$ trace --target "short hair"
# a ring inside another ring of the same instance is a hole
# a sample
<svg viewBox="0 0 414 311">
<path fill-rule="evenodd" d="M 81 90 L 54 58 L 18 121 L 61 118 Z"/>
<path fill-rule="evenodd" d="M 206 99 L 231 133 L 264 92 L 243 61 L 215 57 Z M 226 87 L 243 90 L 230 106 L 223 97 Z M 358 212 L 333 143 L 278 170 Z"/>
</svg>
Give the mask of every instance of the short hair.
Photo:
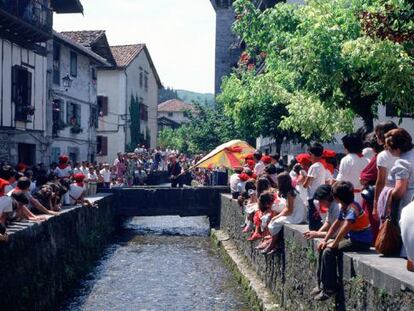
<svg viewBox="0 0 414 311">
<path fill-rule="evenodd" d="M 253 155 L 254 159 L 258 161 L 261 160 L 262 156 L 262 152 L 258 150 L 256 150 Z"/>
<path fill-rule="evenodd" d="M 378 143 L 378 140 L 374 132 L 370 133 L 366 136 L 365 145 L 372 148 L 375 152 L 376 153 L 378 153 L 382 151 L 383 150 L 383 146 Z"/>
<path fill-rule="evenodd" d="M 319 143 L 313 143 L 309 148 L 309 153 L 317 157 L 321 157 L 323 155 L 324 147 Z"/>
<path fill-rule="evenodd" d="M 241 167 L 236 167 L 234 170 L 235 173 L 240 174 L 243 172 L 243 168 Z M 108 165 L 109 167 L 109 164 Z"/>
<path fill-rule="evenodd" d="M 17 182 L 17 188 L 19 188 L 21 190 L 25 190 L 29 189 L 29 188 L 31 184 L 31 180 L 26 177 L 20 177 Z"/>
<path fill-rule="evenodd" d="M 14 191 L 11 195 L 12 198 L 19 203 L 24 204 L 29 204 L 29 201 L 26 195 L 23 191 Z"/>
<path fill-rule="evenodd" d="M 410 151 L 413 147 L 412 138 L 410 134 L 404 129 L 402 128 L 397 128 L 399 129 L 394 129 L 390 131 L 385 134 L 385 145 L 389 148 L 393 150 L 398 149 L 400 149 L 402 153 L 404 153 Z"/>
<path fill-rule="evenodd" d="M 245 190 L 246 192 L 250 190 L 256 190 L 256 185 L 254 180 L 248 180 L 245 184 Z"/>
<path fill-rule="evenodd" d="M 277 153 L 273 153 L 275 154 L 270 155 L 270 157 L 278 162 L 280 158 L 280 155 Z"/>
<path fill-rule="evenodd" d="M 258 195 L 259 195 L 268 190 L 271 186 L 269 180 L 266 178 L 265 178 L 262 177 L 257 180 L 257 184 L 256 186 Z"/>
<path fill-rule="evenodd" d="M 327 184 L 322 184 L 324 185 L 320 185 L 316 190 L 313 198 L 316 200 L 323 200 L 332 202 L 334 199 L 332 191 L 332 186 L 331 186 Z"/>
<path fill-rule="evenodd" d="M 271 164 L 268 164 L 265 168 L 265 172 L 268 174 L 276 174 L 276 169 L 275 165 Z"/>
<path fill-rule="evenodd" d="M 361 138 L 360 135 L 359 135 L 355 133 L 351 133 L 353 134 L 348 134 L 343 137 L 342 138 L 342 142 L 344 146 L 345 149 L 350 153 L 354 154 L 358 154 L 362 153 L 363 147 L 363 143 Z"/>
<path fill-rule="evenodd" d="M 380 123 L 376 125 L 375 129 L 375 133 L 379 139 L 383 140 L 385 138 L 385 134 L 391 130 L 395 129 L 399 128 L 398 127 L 394 122 L 389 120 L 390 121 L 385 121 Z"/>
<path fill-rule="evenodd" d="M 259 208 L 262 212 L 266 211 L 267 207 L 273 203 L 274 199 L 274 198 L 273 194 L 268 191 L 266 191 L 260 195 L 259 198 L 258 206 Z"/>
<path fill-rule="evenodd" d="M 351 182 L 345 181 L 338 181 L 333 184 L 332 189 L 332 193 L 334 198 L 339 200 L 344 203 L 348 205 L 354 202 L 354 188 Z"/>
<path fill-rule="evenodd" d="M 8 180 L 16 175 L 16 171 L 12 166 L 8 165 L 4 165 L 1 167 L 0 174 L 0 178 L 5 179 L 3 180 Z"/>
</svg>

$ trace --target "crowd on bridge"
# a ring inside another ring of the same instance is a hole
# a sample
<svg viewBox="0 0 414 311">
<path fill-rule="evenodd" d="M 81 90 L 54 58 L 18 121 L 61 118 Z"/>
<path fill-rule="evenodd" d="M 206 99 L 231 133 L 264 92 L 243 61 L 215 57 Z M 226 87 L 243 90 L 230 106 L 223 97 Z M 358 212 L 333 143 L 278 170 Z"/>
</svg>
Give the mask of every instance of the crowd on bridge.
<svg viewBox="0 0 414 311">
<path fill-rule="evenodd" d="M 264 155 L 259 151 L 246 156 L 244 167 L 235 168 L 235 172 L 230 178 L 230 186 L 233 198 L 237 199 L 246 216 L 243 231 L 249 241 L 260 241 L 256 247 L 257 251 L 268 255 L 277 252 L 280 246 L 280 234 L 284 224 L 297 224 L 308 222 L 309 230 L 303 235 L 307 239 L 319 239 L 318 284 L 311 293 L 316 300 L 326 300 L 335 295 L 339 289 L 338 256 L 343 252 L 365 252 L 374 247 L 378 253 L 388 256 L 399 256 L 407 258 L 407 269 L 413 272 L 414 248 L 414 153 L 412 138 L 408 132 L 390 121 L 386 121 L 377 125 L 371 134 L 363 127 L 355 133 L 345 135 L 342 140 L 346 154 L 340 155 L 331 150 L 326 150 L 320 143 L 314 143 L 308 147 L 308 153 L 298 154 L 288 166 L 276 155 Z"/>
</svg>

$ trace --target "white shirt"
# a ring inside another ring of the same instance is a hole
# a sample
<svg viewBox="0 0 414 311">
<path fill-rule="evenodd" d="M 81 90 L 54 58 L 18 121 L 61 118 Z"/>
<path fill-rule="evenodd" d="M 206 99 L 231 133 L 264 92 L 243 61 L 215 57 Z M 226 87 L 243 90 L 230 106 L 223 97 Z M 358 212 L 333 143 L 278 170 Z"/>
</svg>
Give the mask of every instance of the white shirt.
<svg viewBox="0 0 414 311">
<path fill-rule="evenodd" d="M 73 174 L 76 174 L 83 173 L 83 171 L 81 167 L 79 168 L 75 167 L 73 170 Z"/>
<path fill-rule="evenodd" d="M 262 161 L 258 161 L 260 162 L 257 162 L 254 168 L 254 173 L 258 176 L 260 176 L 264 171 L 265 170 L 265 166 L 263 162 Z"/>
<path fill-rule="evenodd" d="M 96 174 L 94 173 L 88 173 L 87 175 L 87 179 L 88 181 L 97 182 L 98 178 Z"/>
<path fill-rule="evenodd" d="M 0 198 L 0 216 L 4 213 L 6 213 L 13 212 L 12 199 L 10 196 L 6 195 L 1 197 Z"/>
<path fill-rule="evenodd" d="M 394 165 L 398 157 L 393 156 L 388 150 L 384 150 L 380 152 L 377 157 L 377 167 L 384 167 L 386 168 L 388 173 L 389 173 L 391 169 Z"/>
<path fill-rule="evenodd" d="M 316 190 L 319 186 L 324 184 L 327 179 L 327 175 L 326 170 L 322 163 L 318 162 L 312 164 L 309 169 L 308 172 L 308 177 L 312 177 L 313 178 L 310 182 L 307 188 L 307 189 L 308 197 L 307 195 L 308 200 L 313 198 L 314 194 Z"/>
<path fill-rule="evenodd" d="M 338 181 L 347 181 L 353 184 L 355 190 L 362 190 L 363 186 L 360 182 L 360 175 L 363 169 L 368 165 L 369 161 L 366 157 L 360 157 L 356 154 L 348 154 L 341 160 L 339 168 L 339 172 L 337 178 Z"/>
<path fill-rule="evenodd" d="M 373 148 L 367 147 L 368 148 L 364 148 L 362 152 L 363 156 L 369 160 L 369 161 L 375 156 L 375 152 L 374 152 Z"/>
<path fill-rule="evenodd" d="M 110 170 L 102 169 L 100 172 L 100 173 L 102 176 L 105 183 L 111 182 L 110 181 L 111 174 Z"/>
<path fill-rule="evenodd" d="M 239 174 L 236 174 L 236 173 L 232 175 L 231 174 L 229 182 L 231 191 L 232 193 L 237 192 L 237 184 L 241 181 L 239 177 Z"/>
<path fill-rule="evenodd" d="M 65 167 L 67 168 L 62 169 L 58 167 L 57 167 L 55 171 L 56 175 L 60 178 L 69 177 L 71 174 L 71 167 L 69 166 Z"/>
<path fill-rule="evenodd" d="M 76 199 L 77 200 L 81 197 L 85 190 L 84 191 L 84 187 L 79 186 L 75 183 L 70 185 L 69 194 L 70 200 L 70 204 L 73 205 L 76 203 Z"/>
</svg>

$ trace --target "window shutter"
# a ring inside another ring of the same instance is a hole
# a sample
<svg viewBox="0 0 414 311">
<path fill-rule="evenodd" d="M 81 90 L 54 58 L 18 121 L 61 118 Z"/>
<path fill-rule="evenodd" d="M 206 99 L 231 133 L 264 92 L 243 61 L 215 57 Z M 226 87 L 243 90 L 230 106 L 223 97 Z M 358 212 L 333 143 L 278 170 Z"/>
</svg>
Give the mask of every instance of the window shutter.
<svg viewBox="0 0 414 311">
<path fill-rule="evenodd" d="M 81 127 L 81 106 L 79 104 L 75 104 L 76 110 L 76 119 L 77 125 Z"/>
<path fill-rule="evenodd" d="M 71 121 L 72 114 L 71 116 L 72 111 L 71 106 L 72 106 L 70 102 L 68 100 L 67 102 L 67 106 L 66 104 L 67 109 L 66 110 L 67 114 L 65 115 L 67 115 L 66 120 L 68 121 L 66 121 L 68 125 L 72 125 L 71 123 L 72 119 Z"/>
<path fill-rule="evenodd" d="M 27 72 L 27 103 L 24 103 L 29 106 L 32 104 L 32 73 L 28 71 Z M 35 106 L 35 103 L 34 104 Z"/>
<path fill-rule="evenodd" d="M 101 154 L 105 156 L 108 154 L 108 137 L 104 136 L 102 136 L 101 139 Z"/>
<path fill-rule="evenodd" d="M 102 101 L 102 114 L 105 116 L 109 115 L 108 114 L 108 98 L 107 96 L 103 96 Z"/>
<path fill-rule="evenodd" d="M 12 69 L 12 100 L 15 104 L 17 100 L 17 91 L 19 75 L 19 70 L 18 66 L 13 66 Z"/>
</svg>

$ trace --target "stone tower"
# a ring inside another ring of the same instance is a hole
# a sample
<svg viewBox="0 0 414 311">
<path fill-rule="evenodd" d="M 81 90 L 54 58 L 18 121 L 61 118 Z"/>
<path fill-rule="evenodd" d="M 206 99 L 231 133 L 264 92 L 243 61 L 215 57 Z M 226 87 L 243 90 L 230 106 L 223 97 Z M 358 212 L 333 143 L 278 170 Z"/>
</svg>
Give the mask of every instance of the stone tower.
<svg viewBox="0 0 414 311">
<path fill-rule="evenodd" d="M 237 39 L 232 30 L 232 25 L 235 19 L 235 13 L 232 6 L 232 0 L 210 0 L 216 12 L 216 35 L 215 58 L 215 94 L 217 95 L 220 91 L 220 87 L 222 78 L 230 73 L 232 69 L 236 65 L 241 52 L 237 45 Z"/>
<path fill-rule="evenodd" d="M 241 52 L 240 43 L 232 31 L 232 25 L 235 19 L 235 13 L 232 4 L 234 0 L 210 0 L 216 12 L 216 36 L 215 59 L 215 94 L 217 95 L 220 91 L 221 82 L 223 77 L 231 73 L 232 68 L 236 66 Z M 255 0 L 258 8 L 264 9 L 274 5 L 282 0 Z"/>
</svg>

